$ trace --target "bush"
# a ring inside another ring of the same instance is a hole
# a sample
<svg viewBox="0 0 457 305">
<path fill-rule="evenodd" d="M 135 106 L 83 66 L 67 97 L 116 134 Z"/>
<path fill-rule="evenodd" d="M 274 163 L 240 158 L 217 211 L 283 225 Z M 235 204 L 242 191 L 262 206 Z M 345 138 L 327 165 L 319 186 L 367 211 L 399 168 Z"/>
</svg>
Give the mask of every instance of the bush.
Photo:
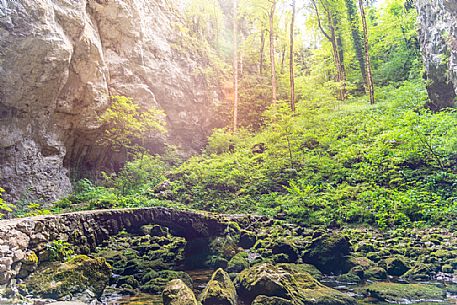
<svg viewBox="0 0 457 305">
<path fill-rule="evenodd" d="M 72 245 L 67 242 L 60 240 L 56 240 L 47 244 L 46 247 L 50 261 L 59 261 L 63 262 L 64 261 L 75 253 Z"/>
<path fill-rule="evenodd" d="M 0 219 L 4 218 L 9 213 L 13 212 L 13 209 L 16 207 L 13 205 L 8 203 L 3 200 L 2 195 L 5 191 L 3 188 L 0 188 Z"/>
</svg>

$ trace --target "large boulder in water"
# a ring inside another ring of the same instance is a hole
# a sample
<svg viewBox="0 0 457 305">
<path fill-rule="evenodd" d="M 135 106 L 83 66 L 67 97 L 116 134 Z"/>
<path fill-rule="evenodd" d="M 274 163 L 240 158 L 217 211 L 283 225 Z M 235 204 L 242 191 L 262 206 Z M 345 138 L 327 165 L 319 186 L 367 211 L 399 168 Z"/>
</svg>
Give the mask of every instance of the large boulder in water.
<svg viewBox="0 0 457 305">
<path fill-rule="evenodd" d="M 106 262 L 105 258 L 93 258 L 83 255 L 79 255 L 69 259 L 66 263 L 53 263 L 42 266 L 24 282 L 29 293 L 35 296 L 47 298 L 58 299 L 68 296 L 72 296 L 76 294 L 91 291 L 96 297 L 100 297 L 108 283 L 111 276 L 111 266 Z"/>
<path fill-rule="evenodd" d="M 232 281 L 227 273 L 223 269 L 219 268 L 212 276 L 207 286 L 203 291 L 200 300 L 203 305 L 237 305 L 236 298 L 237 298 L 236 293 L 235 287 Z"/>
<path fill-rule="evenodd" d="M 246 303 L 250 303 L 259 296 L 272 297 L 277 297 L 277 301 L 284 303 L 282 299 L 287 300 L 292 304 L 337 305 L 351 305 L 356 303 L 354 299 L 338 291 L 325 286 L 321 284 L 308 273 L 304 272 L 297 272 L 290 269 L 289 270 L 270 264 L 259 264 L 240 273 L 235 280 L 235 284 L 239 297 Z M 268 299 L 268 303 L 275 304 L 272 299 Z"/>
<path fill-rule="evenodd" d="M 446 296 L 446 291 L 434 285 L 420 284 L 403 284 L 383 282 L 374 283 L 364 288 L 363 293 L 367 296 L 384 302 L 400 304 L 408 304 L 420 302 L 441 302 L 445 300 Z"/>
<path fill-rule="evenodd" d="M 350 265 L 348 261 L 348 257 L 351 252 L 351 246 L 347 237 L 336 234 L 324 234 L 314 238 L 310 246 L 306 250 L 302 258 L 304 262 L 314 265 L 322 272 L 326 274 L 339 274 L 349 271 Z"/>
<path fill-rule="evenodd" d="M 162 294 L 163 302 L 164 305 L 196 305 L 198 304 L 195 296 L 191 289 L 180 279 L 176 279 L 169 282 L 165 288 Z"/>
</svg>

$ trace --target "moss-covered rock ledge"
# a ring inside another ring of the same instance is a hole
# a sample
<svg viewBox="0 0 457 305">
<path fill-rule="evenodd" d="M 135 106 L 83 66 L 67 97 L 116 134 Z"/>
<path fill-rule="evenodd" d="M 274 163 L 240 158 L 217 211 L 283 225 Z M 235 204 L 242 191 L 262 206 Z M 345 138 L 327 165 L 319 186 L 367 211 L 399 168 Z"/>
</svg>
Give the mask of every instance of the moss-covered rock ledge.
<svg viewBox="0 0 457 305">
<path fill-rule="evenodd" d="M 232 222 L 241 223 L 249 223 L 262 219 L 261 217 L 240 215 L 236 216 L 220 215 L 203 212 L 185 211 L 159 207 L 152 208 L 88 211 L 50 216 L 44 216 L 0 221 L 0 285 L 6 286 L 11 285 L 24 269 L 33 269 L 34 260 L 45 261 L 47 256 L 46 246 L 54 240 L 67 241 L 74 245 L 77 253 L 86 254 L 94 250 L 98 244 L 123 230 L 133 232 L 148 224 L 158 224 L 167 227 L 177 235 L 190 239 L 204 237 L 219 236 Z"/>
</svg>

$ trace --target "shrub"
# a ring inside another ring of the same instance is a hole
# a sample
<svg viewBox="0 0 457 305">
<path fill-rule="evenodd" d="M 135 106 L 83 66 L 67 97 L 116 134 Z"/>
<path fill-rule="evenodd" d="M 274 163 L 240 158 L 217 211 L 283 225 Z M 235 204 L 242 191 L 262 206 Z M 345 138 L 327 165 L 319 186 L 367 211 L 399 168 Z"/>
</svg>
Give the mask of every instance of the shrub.
<svg viewBox="0 0 457 305">
<path fill-rule="evenodd" d="M 71 256 L 74 255 L 74 250 L 72 245 L 67 242 L 60 240 L 56 240 L 47 244 L 46 247 L 50 261 L 64 261 Z"/>
<path fill-rule="evenodd" d="M 4 218 L 9 213 L 13 212 L 13 209 L 16 207 L 12 204 L 10 204 L 4 201 L 3 197 L 2 199 L 2 194 L 6 191 L 2 188 L 0 188 L 0 219 Z"/>
</svg>

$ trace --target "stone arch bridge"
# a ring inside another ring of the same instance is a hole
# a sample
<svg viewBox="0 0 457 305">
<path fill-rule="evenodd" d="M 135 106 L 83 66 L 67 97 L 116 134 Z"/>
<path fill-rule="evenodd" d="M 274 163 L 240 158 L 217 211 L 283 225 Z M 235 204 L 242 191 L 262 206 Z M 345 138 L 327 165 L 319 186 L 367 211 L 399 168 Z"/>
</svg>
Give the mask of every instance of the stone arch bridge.
<svg viewBox="0 0 457 305">
<path fill-rule="evenodd" d="M 221 235 L 230 223 L 235 222 L 243 226 L 262 219 L 263 217 L 242 215 L 231 216 L 201 212 L 186 211 L 160 207 L 151 208 L 88 211 L 56 215 L 42 216 L 0 221 L 0 285 L 10 285 L 20 271 L 22 262 L 26 255 L 32 251 L 40 256 L 45 250 L 48 243 L 57 240 L 67 241 L 74 245 L 78 253 L 88 253 L 105 240 L 123 230 L 133 232 L 146 224 L 157 224 L 168 227 L 174 234 L 185 237 L 186 239 L 205 238 Z"/>
</svg>

